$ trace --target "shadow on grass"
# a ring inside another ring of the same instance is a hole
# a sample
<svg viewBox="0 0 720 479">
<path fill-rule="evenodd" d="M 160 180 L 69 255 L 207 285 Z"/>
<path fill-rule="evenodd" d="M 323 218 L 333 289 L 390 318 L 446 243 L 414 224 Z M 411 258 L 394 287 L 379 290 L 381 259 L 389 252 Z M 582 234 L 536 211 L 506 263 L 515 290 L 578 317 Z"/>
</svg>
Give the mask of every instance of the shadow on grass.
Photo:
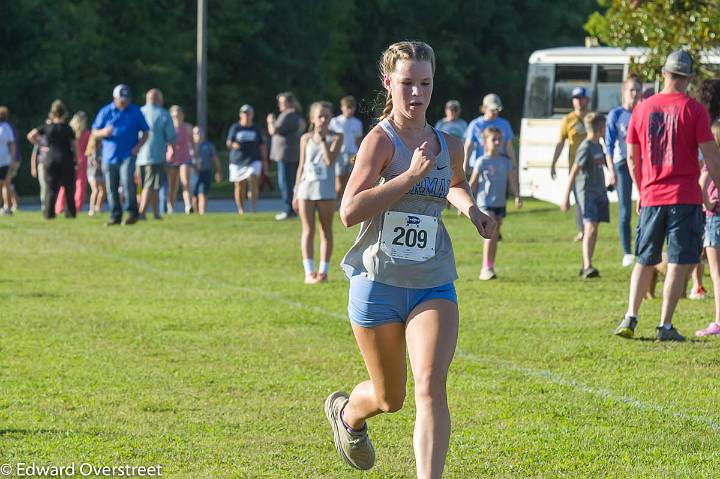
<svg viewBox="0 0 720 479">
<path fill-rule="evenodd" d="M 702 339 L 688 338 L 684 341 L 660 341 L 653 337 L 635 337 L 631 338 L 622 338 L 629 341 L 650 342 L 654 342 L 666 344 L 681 343 L 701 343 L 705 342 Z"/>
<path fill-rule="evenodd" d="M 54 434 L 60 432 L 60 431 L 52 429 L 0 429 L 0 437 L 8 435 L 23 435 L 46 434 Z"/>
<path fill-rule="evenodd" d="M 37 291 L 39 292 L 6 292 L 0 293 L 0 298 L 51 298 L 56 299 L 62 296 L 56 293 Z"/>
</svg>

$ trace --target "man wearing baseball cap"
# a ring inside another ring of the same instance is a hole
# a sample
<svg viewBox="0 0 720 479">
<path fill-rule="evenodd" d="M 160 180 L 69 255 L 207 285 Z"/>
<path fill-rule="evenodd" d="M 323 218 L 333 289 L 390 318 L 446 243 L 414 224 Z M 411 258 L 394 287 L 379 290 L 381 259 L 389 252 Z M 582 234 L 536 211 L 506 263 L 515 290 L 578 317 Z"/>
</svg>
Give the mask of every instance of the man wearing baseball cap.
<svg viewBox="0 0 720 479">
<path fill-rule="evenodd" d="M 474 167 L 476 159 L 481 158 L 484 154 L 484 146 L 483 131 L 492 125 L 501 131 L 502 135 L 500 154 L 507 157 L 511 160 L 513 165 L 516 165 L 516 158 L 513 143 L 514 134 L 510 124 L 507 120 L 499 116 L 500 111 L 502 111 L 503 107 L 500 97 L 493 93 L 484 96 L 480 110 L 482 115 L 471 121 L 466 130 L 464 135 L 465 143 L 465 157 L 464 168 L 466 172 Z"/>
<path fill-rule="evenodd" d="M 709 175 L 716 184 L 720 184 L 720 152 L 711 132 L 709 114 L 701 104 L 685 93 L 693 73 L 693 59 L 686 51 L 678 50 L 668 56 L 662 71 L 664 83 L 663 90 L 637 105 L 633 110 L 627 132 L 627 160 L 630 173 L 641 194 L 638 206 L 640 216 L 635 246 L 637 259 L 630 282 L 628 311 L 614 332 L 619 336 L 631 339 L 638 322 L 638 312 L 653 275 L 655 265 L 660 264 L 663 247 L 667 243 L 668 266 L 663 289 L 660 324 L 656 329 L 656 339 L 662 341 L 682 341 L 686 339 L 672 326 L 672 318 L 678 301 L 684 291 L 686 274 L 698 262 L 702 246 L 703 218 L 701 189 L 699 185 L 700 167 L 698 160 L 698 148 L 702 152 Z"/>
<path fill-rule="evenodd" d="M 573 110 L 562 119 L 560 127 L 560 137 L 555 149 L 551 165 L 550 173 L 553 180 L 556 178 L 556 165 L 564 147 L 566 140 L 569 148 L 568 155 L 568 171 L 571 170 L 575 160 L 576 151 L 580 144 L 586 138 L 586 132 L 584 124 L 584 118 L 588 111 L 589 98 L 585 87 L 574 87 L 571 93 Z M 576 199 L 575 216 L 576 224 L 578 231 L 575 241 L 581 241 L 583 237 L 583 222 L 580 207 Z M 611 184 L 615 181 L 612 170 L 609 175 Z"/>
<path fill-rule="evenodd" d="M 140 108 L 130 102 L 130 90 L 127 85 L 119 84 L 113 90 L 113 101 L 101 108 L 92 124 L 93 134 L 102 139 L 102 167 L 108 191 L 108 198 L 111 217 L 108 226 L 120 224 L 122 219 L 122 207 L 120 203 L 119 188 L 122 184 L 128 216 L 123 224 L 134 224 L 138 218 L 138 209 L 136 197 L 136 187 L 133 179 L 135 167 L 135 159 L 140 149 L 148 139 L 149 127 Z"/>
</svg>

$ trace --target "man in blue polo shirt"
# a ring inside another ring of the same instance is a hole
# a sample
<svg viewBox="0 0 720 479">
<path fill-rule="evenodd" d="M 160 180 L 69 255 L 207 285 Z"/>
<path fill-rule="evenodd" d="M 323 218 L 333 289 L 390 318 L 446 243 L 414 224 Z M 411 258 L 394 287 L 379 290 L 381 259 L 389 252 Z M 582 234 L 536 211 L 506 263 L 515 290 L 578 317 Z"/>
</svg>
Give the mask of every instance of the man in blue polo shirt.
<svg viewBox="0 0 720 479">
<path fill-rule="evenodd" d="M 147 140 L 149 127 L 139 107 L 130 103 L 130 91 L 128 86 L 120 84 L 113 89 L 113 101 L 102 108 L 98 113 L 92 125 L 93 133 L 102 139 L 102 166 L 108 191 L 108 198 L 111 216 L 108 226 L 120 224 L 122 219 L 122 207 L 119 196 L 119 188 L 122 184 L 128 216 L 123 224 L 134 224 L 138 218 L 138 211 L 136 195 L 136 187 L 133 180 L 135 165 L 135 159 L 140 149 Z"/>
</svg>

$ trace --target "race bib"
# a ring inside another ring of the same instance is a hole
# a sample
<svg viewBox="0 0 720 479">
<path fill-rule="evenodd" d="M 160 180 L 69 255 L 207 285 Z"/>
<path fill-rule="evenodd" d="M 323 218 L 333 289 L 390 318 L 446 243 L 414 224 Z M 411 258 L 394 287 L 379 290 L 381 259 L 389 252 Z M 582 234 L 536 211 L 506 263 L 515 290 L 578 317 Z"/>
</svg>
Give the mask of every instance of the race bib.
<svg viewBox="0 0 720 479">
<path fill-rule="evenodd" d="M 311 181 L 319 181 L 327 179 L 327 168 L 324 167 L 318 164 L 311 163 L 307 163 L 305 170 L 305 176 L 306 180 Z"/>
<path fill-rule="evenodd" d="M 383 228 L 381 236 L 381 249 L 391 257 L 416 261 L 425 261 L 435 256 L 435 244 L 439 218 L 432 216 L 392 211 L 385 212 Z"/>
</svg>

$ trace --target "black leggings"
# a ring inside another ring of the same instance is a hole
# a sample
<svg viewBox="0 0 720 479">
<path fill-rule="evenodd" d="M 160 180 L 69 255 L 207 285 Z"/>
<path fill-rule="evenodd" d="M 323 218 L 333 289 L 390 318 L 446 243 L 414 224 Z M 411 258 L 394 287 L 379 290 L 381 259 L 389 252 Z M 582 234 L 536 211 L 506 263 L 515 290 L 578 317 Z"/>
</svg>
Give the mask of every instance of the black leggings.
<svg viewBox="0 0 720 479">
<path fill-rule="evenodd" d="M 55 217 L 55 205 L 60 187 L 65 187 L 65 216 L 69 218 L 76 218 L 75 191 L 75 168 L 72 162 L 51 161 L 45 164 L 45 178 L 47 190 L 45 196 L 45 202 L 43 210 L 43 214 L 46 219 L 50 219 Z"/>
</svg>

